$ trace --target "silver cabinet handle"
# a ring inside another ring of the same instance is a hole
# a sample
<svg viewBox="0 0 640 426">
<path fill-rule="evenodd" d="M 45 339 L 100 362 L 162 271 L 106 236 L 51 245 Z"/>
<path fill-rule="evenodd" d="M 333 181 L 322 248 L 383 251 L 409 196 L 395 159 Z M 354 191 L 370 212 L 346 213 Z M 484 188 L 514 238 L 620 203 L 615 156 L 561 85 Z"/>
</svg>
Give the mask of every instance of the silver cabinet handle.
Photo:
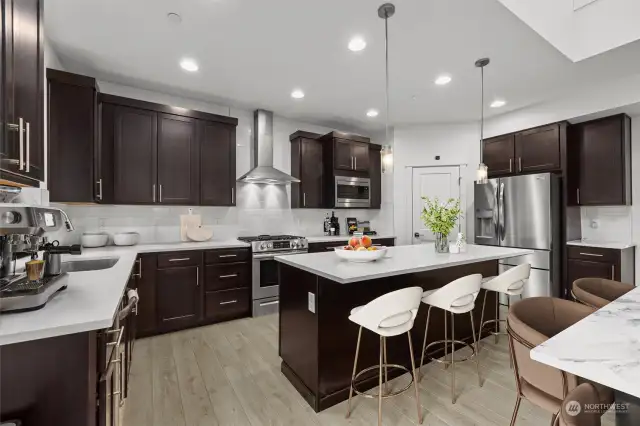
<svg viewBox="0 0 640 426">
<path fill-rule="evenodd" d="M 222 275 L 218 277 L 221 279 L 237 277 L 239 275 L 237 274 L 230 274 L 226 275 Z"/>
<path fill-rule="evenodd" d="M 103 199 L 103 192 L 102 179 L 99 179 L 97 182 L 99 190 L 97 197 L 98 199 L 102 201 Z"/>
<path fill-rule="evenodd" d="M 577 204 L 580 204 L 580 191 L 579 187 L 576 191 L 577 193 Z"/>
<path fill-rule="evenodd" d="M 19 170 L 23 170 L 24 164 L 24 120 L 20 116 L 19 121 Z"/>
<path fill-rule="evenodd" d="M 234 204 L 235 202 L 235 188 L 231 188 L 231 204 Z"/>
<path fill-rule="evenodd" d="M 138 269 L 138 273 L 133 275 L 136 277 L 141 278 L 142 278 L 142 268 L 141 259 L 137 259 L 136 262 L 137 263 L 139 268 Z"/>
<path fill-rule="evenodd" d="M 163 186 L 161 183 L 159 186 L 159 202 L 162 203 L 163 199 L 162 201 L 163 196 L 162 195 L 162 190 Z"/>
<path fill-rule="evenodd" d="M 190 260 L 190 257 L 186 257 L 188 258 L 179 258 L 169 259 L 169 262 L 173 262 L 186 261 Z"/>
<path fill-rule="evenodd" d="M 611 268 L 611 280 L 614 281 L 615 279 L 615 265 L 612 265 Z"/>
<path fill-rule="evenodd" d="M 306 193 L 303 193 L 303 207 L 306 207 Z"/>
<path fill-rule="evenodd" d="M 153 184 L 152 187 L 153 201 L 155 204 L 156 200 L 156 184 Z"/>
<path fill-rule="evenodd" d="M 237 300 L 230 300 L 232 301 L 220 302 L 219 305 L 224 305 L 237 303 Z"/>
<path fill-rule="evenodd" d="M 512 173 L 512 163 L 513 161 L 512 160 L 514 159 L 510 158 L 509 159 L 509 173 Z"/>
<path fill-rule="evenodd" d="M 233 254 L 229 254 L 231 255 L 220 255 L 217 257 L 221 258 L 224 258 L 237 257 L 237 255 Z"/>
<path fill-rule="evenodd" d="M 588 253 L 584 253 L 582 252 L 578 254 L 582 255 L 596 257 L 603 257 L 603 255 L 602 254 Z"/>
<path fill-rule="evenodd" d="M 28 173 L 30 170 L 30 123 L 26 121 L 26 164 L 25 171 Z"/>
<path fill-rule="evenodd" d="M 523 158 L 519 157 L 519 172 L 522 172 L 522 159 Z"/>
<path fill-rule="evenodd" d="M 357 170 L 357 157 L 354 156 L 354 170 Z"/>
<path fill-rule="evenodd" d="M 196 268 L 197 272 L 196 270 L 197 274 L 197 277 L 196 286 L 199 287 L 199 267 Z"/>
<path fill-rule="evenodd" d="M 272 305 L 279 304 L 279 301 L 273 301 L 269 302 L 261 303 L 260 304 L 261 307 L 266 306 Z"/>
</svg>

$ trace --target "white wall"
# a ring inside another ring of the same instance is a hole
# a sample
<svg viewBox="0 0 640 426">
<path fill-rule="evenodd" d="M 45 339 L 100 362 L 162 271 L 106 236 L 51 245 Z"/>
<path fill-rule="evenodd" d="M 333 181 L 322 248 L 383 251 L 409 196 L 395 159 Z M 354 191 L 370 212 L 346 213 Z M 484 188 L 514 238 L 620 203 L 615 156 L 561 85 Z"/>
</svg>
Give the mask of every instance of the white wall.
<svg viewBox="0 0 640 426">
<path fill-rule="evenodd" d="M 269 186 L 237 183 L 237 207 L 194 207 L 195 213 L 203 215 L 203 224 L 214 227 L 216 238 L 233 238 L 239 235 L 270 233 L 293 233 L 308 236 L 322 234 L 323 220 L 328 209 L 290 209 L 290 186 Z M 57 237 L 69 241 L 77 241 L 83 231 L 103 230 L 109 232 L 116 232 L 120 230 L 135 230 L 141 233 L 143 242 L 171 242 L 179 240 L 179 215 L 187 213 L 188 207 L 144 206 L 63 206 L 76 226 L 76 231 L 71 234 L 58 233 Z M 140 89 L 99 80 L 100 92 L 223 115 L 228 115 L 238 118 L 236 168 L 237 178 L 249 171 L 253 124 L 253 111 L 234 108 Z M 290 174 L 290 146 L 289 135 L 299 130 L 324 134 L 334 130 L 350 131 L 347 129 L 333 129 L 274 116 L 274 167 Z M 335 212 L 343 224 L 346 217 L 356 217 L 363 220 L 370 220 L 374 229 L 388 235 L 393 234 L 392 209 L 392 175 L 385 175 L 383 179 L 382 208 L 378 210 L 340 210 Z"/>
<path fill-rule="evenodd" d="M 462 168 L 463 184 L 461 188 L 462 199 L 466 221 L 466 233 L 469 242 L 473 241 L 473 182 L 480 155 L 479 136 L 479 126 L 475 123 L 467 124 L 423 126 L 402 126 L 394 128 L 394 225 L 399 244 L 410 244 L 412 236 L 412 227 L 410 206 L 411 194 L 411 167 L 444 165 L 467 164 L 467 168 Z M 436 155 L 440 155 L 440 160 L 435 160 Z"/>
</svg>

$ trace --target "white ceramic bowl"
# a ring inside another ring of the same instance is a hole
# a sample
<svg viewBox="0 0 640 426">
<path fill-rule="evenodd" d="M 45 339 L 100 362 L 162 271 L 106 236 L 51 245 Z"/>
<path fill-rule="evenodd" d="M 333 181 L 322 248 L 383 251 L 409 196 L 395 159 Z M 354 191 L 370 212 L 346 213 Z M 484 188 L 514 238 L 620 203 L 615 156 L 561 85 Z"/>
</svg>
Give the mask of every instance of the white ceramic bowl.
<svg viewBox="0 0 640 426">
<path fill-rule="evenodd" d="M 113 238 L 115 246 L 132 246 L 137 244 L 139 240 L 140 235 L 136 232 L 123 232 L 121 233 L 116 233 Z"/>
<path fill-rule="evenodd" d="M 106 246 L 108 242 L 109 236 L 107 233 L 101 232 L 93 233 L 89 232 L 87 233 L 83 233 L 81 239 L 81 243 L 83 247 L 88 248 L 93 248 Z"/>
<path fill-rule="evenodd" d="M 383 246 L 376 246 L 377 250 L 373 251 L 362 251 L 346 250 L 342 247 L 336 247 L 335 250 L 336 255 L 342 259 L 352 262 L 360 262 L 362 263 L 375 261 L 385 257 L 387 252 L 387 248 Z"/>
</svg>

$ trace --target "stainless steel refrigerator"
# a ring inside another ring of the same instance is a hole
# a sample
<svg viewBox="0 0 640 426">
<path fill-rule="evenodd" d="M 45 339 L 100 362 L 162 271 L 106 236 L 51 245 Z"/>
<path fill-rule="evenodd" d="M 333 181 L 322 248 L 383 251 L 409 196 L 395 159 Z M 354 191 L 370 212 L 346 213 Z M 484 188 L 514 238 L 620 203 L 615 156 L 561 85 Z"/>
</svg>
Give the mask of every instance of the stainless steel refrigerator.
<svg viewBox="0 0 640 426">
<path fill-rule="evenodd" d="M 534 254 L 501 260 L 499 268 L 503 272 L 522 263 L 531 263 L 532 267 L 530 279 L 525 289 L 524 297 L 547 296 L 561 297 L 561 186 L 559 177 L 549 173 L 490 179 L 487 184 L 475 184 L 474 198 L 475 210 L 475 244 L 485 245 L 524 248 L 534 250 Z"/>
</svg>

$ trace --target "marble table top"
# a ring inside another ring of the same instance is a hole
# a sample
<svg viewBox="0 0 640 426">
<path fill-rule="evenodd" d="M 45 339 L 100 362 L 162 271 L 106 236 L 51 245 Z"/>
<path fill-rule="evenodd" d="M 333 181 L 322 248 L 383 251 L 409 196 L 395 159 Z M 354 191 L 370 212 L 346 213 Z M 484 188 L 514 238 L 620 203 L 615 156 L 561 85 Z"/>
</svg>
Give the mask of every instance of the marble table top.
<svg viewBox="0 0 640 426">
<path fill-rule="evenodd" d="M 555 336 L 532 350 L 530 356 L 534 360 L 636 397 L 640 398 L 640 287 L 630 292 Z"/>
</svg>

